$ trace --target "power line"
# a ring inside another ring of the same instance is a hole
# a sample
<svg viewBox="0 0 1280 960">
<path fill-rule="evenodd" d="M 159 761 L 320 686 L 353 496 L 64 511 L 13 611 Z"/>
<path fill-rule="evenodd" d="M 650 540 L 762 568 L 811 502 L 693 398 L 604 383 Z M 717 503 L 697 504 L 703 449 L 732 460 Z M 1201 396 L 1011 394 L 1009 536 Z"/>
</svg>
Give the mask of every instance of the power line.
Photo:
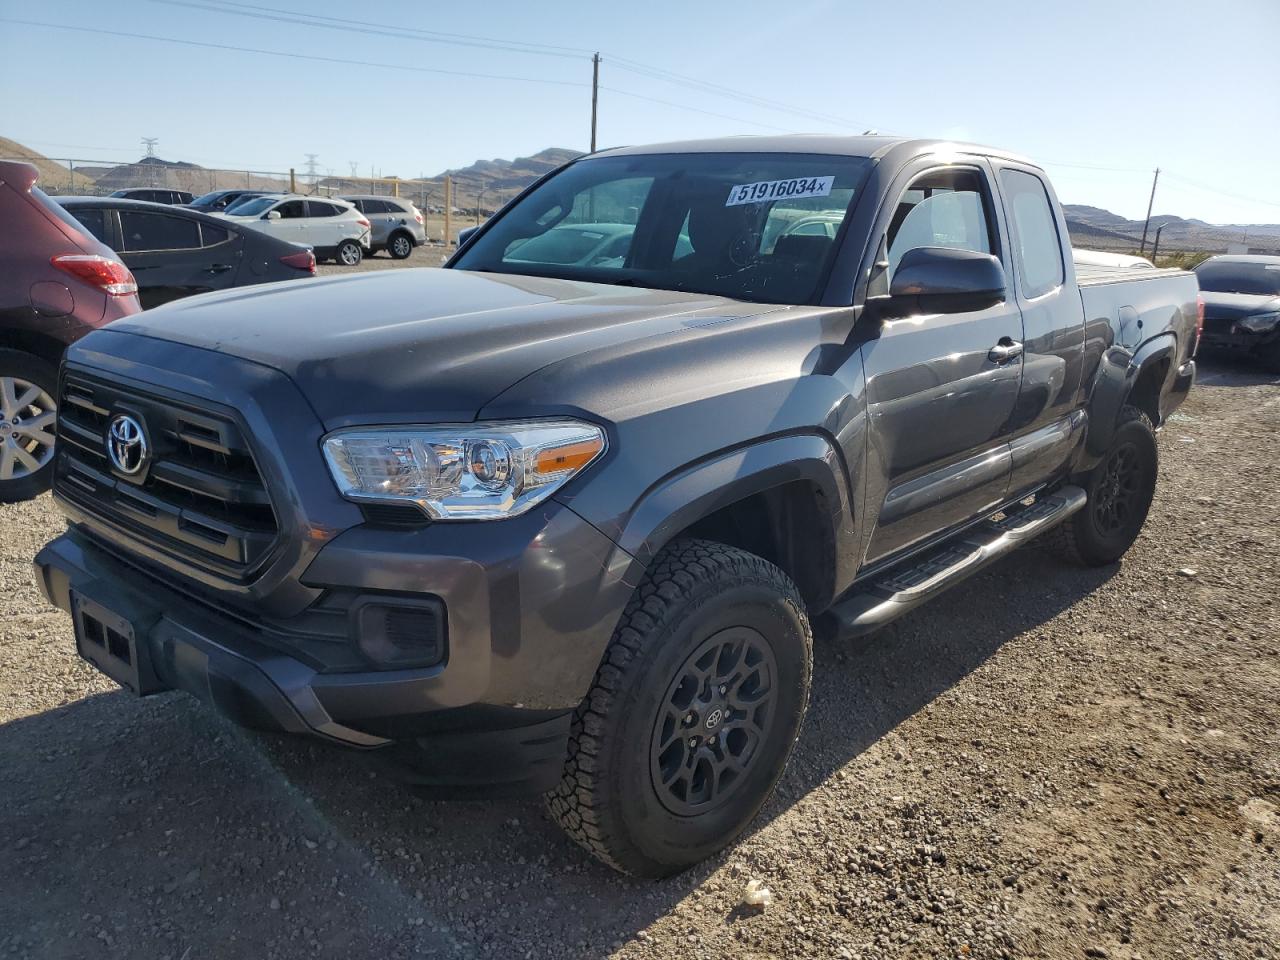
<svg viewBox="0 0 1280 960">
<path fill-rule="evenodd" d="M 152 2 L 266 20 L 343 31 L 444 44 L 566 58 L 573 58 L 590 55 L 591 51 L 559 46 L 426 30 L 392 24 L 359 21 L 310 13 L 301 13 L 285 9 L 240 3 L 229 0 L 206 0 L 200 3 L 189 0 L 152 0 Z"/>
<path fill-rule="evenodd" d="M 427 42 L 569 58 L 596 56 L 593 51 L 462 34 L 451 34 L 391 24 L 360 21 L 271 7 L 263 7 L 227 0 L 151 0 L 156 3 L 313 27 Z M 608 62 L 626 71 L 707 94 L 778 112 L 791 114 L 860 130 L 867 124 L 810 110 L 677 73 L 627 58 L 608 56 Z"/>
<path fill-rule="evenodd" d="M 1253 198 L 1218 189 L 1196 181 L 1170 173 L 1165 169 L 1164 174 L 1169 179 L 1184 186 L 1203 191 L 1250 204 L 1258 204 L 1275 207 L 1280 207 L 1280 202 Z"/>
<path fill-rule="evenodd" d="M 723 119 L 784 133 L 791 133 L 796 131 L 755 121 L 693 107 L 680 103 L 661 99 L 602 85 L 600 90 L 631 98 Z"/>
<path fill-rule="evenodd" d="M 636 74 L 716 96 L 783 113 L 788 113 L 859 130 L 866 129 L 867 124 L 848 119 L 813 111 L 782 102 L 758 96 L 717 84 L 680 74 L 625 58 L 610 56 L 607 61 L 616 67 Z"/>
<path fill-rule="evenodd" d="M 0 22 L 45 28 L 153 41 L 205 48 L 258 54 L 300 60 L 374 68 L 384 68 L 404 71 L 471 78 L 502 80 L 581 88 L 587 85 L 580 82 L 511 75 L 491 74 L 404 65 L 384 62 L 366 61 L 281 51 L 227 44 L 120 31 L 113 31 L 100 28 L 0 17 Z"/>
</svg>

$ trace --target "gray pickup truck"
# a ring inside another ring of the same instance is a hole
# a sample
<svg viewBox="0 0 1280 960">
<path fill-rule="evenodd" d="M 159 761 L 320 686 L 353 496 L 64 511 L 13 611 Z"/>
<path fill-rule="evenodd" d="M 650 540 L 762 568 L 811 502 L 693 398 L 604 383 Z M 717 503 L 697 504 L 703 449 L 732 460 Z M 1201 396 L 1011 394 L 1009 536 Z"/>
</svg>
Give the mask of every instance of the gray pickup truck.
<svg viewBox="0 0 1280 960">
<path fill-rule="evenodd" d="M 746 827 L 776 784 L 799 732 L 810 689 L 812 634 L 835 639 L 870 633 L 1047 530 L 1077 562 L 1113 564 L 1138 537 L 1157 483 L 1156 431 L 1192 386 L 1198 332 L 1197 281 L 1184 271 L 1075 268 L 1061 211 L 1042 170 L 1016 155 L 952 143 L 888 138 L 784 137 L 717 140 L 605 151 L 570 163 L 534 184 L 464 243 L 444 269 L 402 270 L 208 295 L 162 307 L 88 335 L 69 350 L 60 375 L 55 495 L 72 522 L 34 561 L 46 597 L 72 614 L 78 652 L 137 695 L 184 689 L 246 724 L 299 733 L 370 751 L 417 781 L 466 792 L 545 791 L 551 815 L 588 850 L 619 869 L 653 877 L 680 870 L 726 846 Z"/>
</svg>

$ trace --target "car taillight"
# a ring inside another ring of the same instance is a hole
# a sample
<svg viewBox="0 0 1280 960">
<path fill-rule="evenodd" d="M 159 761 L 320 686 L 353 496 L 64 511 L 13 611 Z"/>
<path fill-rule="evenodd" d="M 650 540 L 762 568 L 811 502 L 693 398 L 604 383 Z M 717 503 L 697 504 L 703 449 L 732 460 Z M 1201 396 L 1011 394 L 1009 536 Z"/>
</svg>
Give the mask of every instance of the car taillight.
<svg viewBox="0 0 1280 960">
<path fill-rule="evenodd" d="M 356 221 L 359 225 L 365 228 L 369 228 L 371 226 L 370 221 L 363 217 L 358 217 Z"/>
<path fill-rule="evenodd" d="M 99 255 L 70 254 L 51 257 L 52 265 L 113 296 L 124 296 L 136 294 L 138 290 L 136 280 L 128 268 L 119 261 Z"/>
<path fill-rule="evenodd" d="M 422 224 L 424 223 L 423 215 L 420 209 L 413 205 L 414 216 L 417 223 Z"/>
<path fill-rule="evenodd" d="M 316 267 L 316 259 L 312 250 L 304 250 L 299 252 L 280 257 L 280 262 L 294 268 L 307 271 L 314 276 Z"/>
<path fill-rule="evenodd" d="M 1204 324 L 1205 314 L 1205 302 L 1203 296 L 1199 294 L 1197 294 L 1197 303 L 1196 337 L 1192 352 L 1192 356 L 1194 357 L 1201 339 Z"/>
</svg>

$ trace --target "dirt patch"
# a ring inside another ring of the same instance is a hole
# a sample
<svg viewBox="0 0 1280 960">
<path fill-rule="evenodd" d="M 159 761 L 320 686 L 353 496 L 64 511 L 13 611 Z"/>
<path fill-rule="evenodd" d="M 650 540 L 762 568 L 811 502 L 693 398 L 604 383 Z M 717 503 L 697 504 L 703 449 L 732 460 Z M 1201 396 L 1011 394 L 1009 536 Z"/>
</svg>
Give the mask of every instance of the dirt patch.
<svg viewBox="0 0 1280 960">
<path fill-rule="evenodd" d="M 1280 957 L 1280 618 L 1276 599 L 1280 553 L 1280 385 L 1274 377 L 1215 366 L 1162 436 L 1159 494 L 1145 533 L 1121 566 L 1102 570 L 1072 569 L 1037 547 L 1024 550 L 953 593 L 860 644 L 819 647 L 811 711 L 792 765 L 751 835 L 712 862 L 664 883 L 629 881 L 586 858 L 550 825 L 537 802 L 436 803 L 378 776 L 350 755 L 299 740 L 241 732 L 181 694 L 135 701 L 76 659 L 68 621 L 38 598 L 28 568 L 36 549 L 64 526 L 49 499 L 0 508 L 0 810 L 0 955 L 20 957 L 547 957 L 709 958 L 818 957 Z M 741 904 L 748 880 L 762 879 L 774 896 L 763 910 Z"/>
</svg>

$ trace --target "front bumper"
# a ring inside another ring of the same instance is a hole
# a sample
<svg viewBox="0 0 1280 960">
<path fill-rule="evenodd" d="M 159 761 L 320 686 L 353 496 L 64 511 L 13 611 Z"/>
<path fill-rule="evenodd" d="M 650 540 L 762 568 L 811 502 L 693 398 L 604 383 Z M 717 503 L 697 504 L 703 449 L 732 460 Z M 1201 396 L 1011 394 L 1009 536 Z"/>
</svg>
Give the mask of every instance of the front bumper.
<svg viewBox="0 0 1280 960">
<path fill-rule="evenodd" d="M 1210 319 L 1205 322 L 1199 345 L 1204 349 L 1237 352 L 1250 352 L 1260 347 L 1280 340 L 1280 324 L 1271 330 L 1255 331 L 1243 327 L 1238 320 L 1216 320 Z"/>
<path fill-rule="evenodd" d="M 572 710 L 587 692 L 616 619 L 633 588 L 608 568 L 613 544 L 566 508 L 553 504 L 500 532 L 501 524 L 437 525 L 419 530 L 352 528 L 322 550 L 304 578 L 326 597 L 338 589 L 358 599 L 433 595 L 443 600 L 448 624 L 446 658 L 434 667 L 382 670 L 367 662 L 352 669 L 353 640 L 340 656 L 316 653 L 322 642 L 302 643 L 277 624 L 181 590 L 158 570 L 138 565 L 76 528 L 48 544 L 35 558 L 35 577 L 47 600 L 73 615 L 86 601 L 129 619 L 139 651 L 135 658 L 153 680 L 150 692 L 170 689 L 188 692 L 242 725 L 313 736 L 351 748 L 384 748 L 420 782 L 463 789 L 475 786 L 546 790 L 558 779 Z"/>
</svg>

